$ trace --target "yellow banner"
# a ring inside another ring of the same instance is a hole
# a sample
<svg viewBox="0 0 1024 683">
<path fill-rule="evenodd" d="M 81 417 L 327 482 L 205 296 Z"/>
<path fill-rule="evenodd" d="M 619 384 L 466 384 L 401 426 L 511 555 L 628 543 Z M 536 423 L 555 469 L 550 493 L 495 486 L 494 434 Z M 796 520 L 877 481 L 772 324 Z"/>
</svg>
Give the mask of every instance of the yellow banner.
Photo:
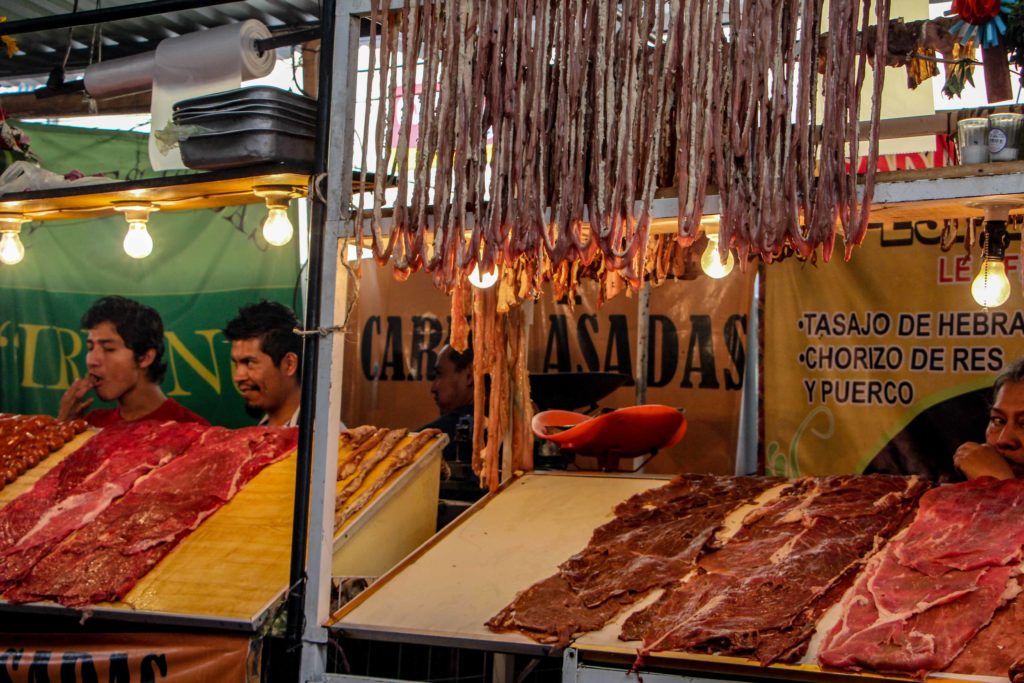
<svg viewBox="0 0 1024 683">
<path fill-rule="evenodd" d="M 66 683 L 97 681 L 116 681 L 120 683 L 142 683 L 159 681 L 168 683 L 245 682 L 258 680 L 258 653 L 254 650 L 250 658 L 250 638 L 239 635 L 202 635 L 178 633 L 101 633 L 69 634 L 0 634 L 0 680 L 15 683 L 28 683 L 32 681 L 59 681 Z"/>
<path fill-rule="evenodd" d="M 960 442 L 983 439 L 990 383 L 1004 366 L 1024 353 L 1024 313 L 1021 309 L 1019 232 L 1013 232 L 1005 264 L 1012 288 L 1009 301 L 998 309 L 984 310 L 972 298 L 970 288 L 980 260 L 980 248 L 967 256 L 960 241 L 947 253 L 938 248 L 942 226 L 933 221 L 872 224 L 864 243 L 847 263 L 840 258 L 817 266 L 791 259 L 769 267 L 766 274 L 764 400 L 766 471 L 787 476 L 863 472 L 915 473 L 939 479 L 955 476 L 951 456 Z"/>
<path fill-rule="evenodd" d="M 732 474 L 734 466 L 754 270 L 743 274 L 737 269 L 724 279 L 670 280 L 651 291 L 647 401 L 686 409 L 689 431 L 677 447 L 663 451 L 645 465 L 644 472 L 672 473 L 683 471 Z M 429 389 L 438 352 L 448 338 L 450 327 L 450 299 L 433 287 L 428 274 L 415 273 L 405 282 L 396 282 L 387 271 L 364 263 L 354 324 L 348 332 L 343 387 L 343 419 L 351 426 L 365 423 L 394 427 L 418 427 L 438 417 Z M 588 372 L 616 372 L 631 376 L 629 382 L 598 403 L 603 407 L 617 408 L 635 404 L 635 373 L 638 308 L 637 299 L 619 296 L 598 309 L 596 284 L 583 284 L 575 302 L 555 301 L 548 290 L 534 306 L 529 341 L 528 365 L 531 373 Z"/>
</svg>

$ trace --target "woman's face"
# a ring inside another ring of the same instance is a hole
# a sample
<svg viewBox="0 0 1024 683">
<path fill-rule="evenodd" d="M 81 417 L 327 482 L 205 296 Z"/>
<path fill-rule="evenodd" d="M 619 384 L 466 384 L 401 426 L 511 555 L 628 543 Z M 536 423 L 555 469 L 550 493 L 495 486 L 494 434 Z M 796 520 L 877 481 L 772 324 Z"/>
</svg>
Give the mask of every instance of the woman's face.
<svg viewBox="0 0 1024 683">
<path fill-rule="evenodd" d="M 1003 457 L 1014 462 L 1024 464 L 1024 382 L 1004 384 L 1000 389 L 990 413 L 990 418 L 986 432 L 986 443 L 998 450 Z"/>
</svg>

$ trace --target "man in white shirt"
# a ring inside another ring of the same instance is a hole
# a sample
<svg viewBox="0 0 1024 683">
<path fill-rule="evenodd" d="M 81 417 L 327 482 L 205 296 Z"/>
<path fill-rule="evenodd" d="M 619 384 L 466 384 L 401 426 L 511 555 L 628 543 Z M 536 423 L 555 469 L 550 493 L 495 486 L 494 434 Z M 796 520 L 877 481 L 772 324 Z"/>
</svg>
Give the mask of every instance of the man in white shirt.
<svg viewBox="0 0 1024 683">
<path fill-rule="evenodd" d="M 235 367 L 233 379 L 246 404 L 247 411 L 254 416 L 261 415 L 260 425 L 279 426 L 297 426 L 301 392 L 301 368 L 302 338 L 295 332 L 298 322 L 293 310 L 279 303 L 265 300 L 258 303 L 241 306 L 237 316 L 225 325 L 224 334 L 231 343 L 231 357 Z"/>
</svg>

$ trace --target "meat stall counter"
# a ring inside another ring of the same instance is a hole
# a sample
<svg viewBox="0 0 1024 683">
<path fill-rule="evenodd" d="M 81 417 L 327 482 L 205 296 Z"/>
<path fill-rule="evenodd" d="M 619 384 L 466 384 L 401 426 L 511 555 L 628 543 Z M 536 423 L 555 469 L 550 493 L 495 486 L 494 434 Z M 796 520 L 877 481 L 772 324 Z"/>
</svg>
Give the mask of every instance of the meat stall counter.
<svg viewBox="0 0 1024 683">
<path fill-rule="evenodd" d="M 143 475 L 121 496 L 104 495 L 126 476 L 117 469 L 124 462 L 137 475 L 142 455 L 131 457 L 133 444 L 90 449 L 105 432 L 86 431 L 0 491 L 0 522 L 31 508 L 32 498 L 52 494 L 56 482 L 68 482 L 87 460 L 97 464 L 98 485 L 78 484 L 78 498 L 102 501 L 107 506 L 94 516 L 86 510 L 77 529 L 65 537 L 50 522 L 75 509 L 74 494 L 43 510 L 35 530 L 53 531 L 53 550 L 40 552 L 21 583 L 5 583 L 6 600 L 0 600 L 0 613 L 6 614 L 3 640 L 8 647 L 24 648 L 29 654 L 58 649 L 95 653 L 111 648 L 133 649 L 124 639 L 142 639 L 141 646 L 160 649 L 198 647 L 213 661 L 219 651 L 238 650 L 245 669 L 259 673 L 261 636 L 271 633 L 287 588 L 296 460 L 295 429 L 255 428 L 235 429 L 140 422 L 130 437 L 137 442 L 149 426 L 216 437 L 225 444 L 267 433 L 287 440 L 248 483 L 234 477 L 227 504 L 220 504 L 174 547 L 156 560 L 119 599 L 97 601 L 71 592 L 65 584 L 95 588 L 95 578 L 103 569 L 106 549 L 130 532 L 110 526 L 109 519 L 123 519 L 132 502 L 152 502 L 164 495 L 152 490 L 161 477 Z M 337 576 L 377 577 L 434 532 L 441 450 L 448 439 L 442 433 L 368 428 L 343 432 L 339 447 L 339 473 L 346 462 L 351 464 L 339 483 L 332 571 Z M 182 463 L 175 472 L 198 472 L 193 452 L 202 439 L 197 439 L 180 454 L 148 471 L 170 476 L 173 464 Z M 42 594 L 37 574 L 57 561 L 58 583 L 52 594 L 62 603 L 36 596 Z M 24 554 L 41 548 L 22 542 L 7 550 L 5 575 Z M 148 548 L 115 556 L 117 572 L 133 557 L 143 562 L 157 540 Z M 167 524 L 146 513 L 145 529 L 159 529 Z M 377 436 L 359 450 L 356 436 Z M 78 562 L 75 553 L 94 558 Z M 149 512 L 159 515 L 159 502 Z M 208 450 L 212 437 L 200 444 Z M 211 469 L 200 471 L 206 481 Z M 221 463 L 228 458 L 207 458 Z M 114 439 L 106 434 L 106 447 Z"/>
<path fill-rule="evenodd" d="M 588 554 L 588 541 L 619 532 L 630 507 L 647 518 L 645 537 L 660 523 L 656 508 L 673 498 L 666 479 L 632 475 L 584 475 L 547 472 L 522 475 L 483 500 L 335 614 L 329 624 L 344 650 L 346 639 L 375 640 L 491 651 L 501 656 L 562 657 L 562 680 L 594 682 L 640 680 L 757 681 L 768 679 L 820 681 L 862 681 L 866 674 L 817 664 L 824 635 L 836 625 L 845 606 L 840 599 L 876 561 L 897 553 L 876 552 L 876 537 L 898 538 L 882 548 L 896 549 L 908 539 L 896 535 L 916 513 L 920 497 L 936 490 L 917 478 L 849 476 L 798 480 L 690 475 L 680 478 L 684 487 L 694 482 L 710 491 L 710 500 L 733 496 L 726 517 L 706 520 L 720 530 L 716 535 L 674 527 L 676 537 L 692 533 L 686 544 L 705 548 L 700 570 L 686 577 L 697 566 L 689 549 L 677 555 L 685 583 L 710 589 L 688 609 L 669 604 L 672 621 L 658 642 L 687 632 L 699 641 L 701 628 L 683 622 L 702 615 L 723 617 L 730 622 L 761 619 L 774 609 L 762 573 L 751 564 L 748 578 L 725 574 L 747 558 L 767 566 L 764 553 L 774 556 L 780 573 L 810 564 L 809 574 L 779 602 L 796 601 L 799 613 L 781 626 L 764 627 L 752 643 L 742 637 L 731 644 L 735 654 L 720 653 L 728 635 L 684 651 L 662 650 L 645 642 L 619 640 L 624 627 L 636 634 L 639 622 L 658 620 L 658 606 L 671 591 L 637 589 L 641 599 L 600 617 L 597 625 L 578 626 L 596 613 L 581 608 L 582 620 L 571 623 L 579 606 L 557 585 L 559 573 L 571 576 Z M 971 668 L 997 648 L 983 633 L 969 643 L 971 662 L 957 658 L 952 668 L 962 671 L 929 673 L 928 680 L 1006 682 L 1007 652 L 998 652 L 1003 673 L 982 674 Z M 598 553 L 605 569 L 586 578 L 597 591 L 603 578 L 615 574 L 615 553 L 604 546 Z M 615 581 L 641 581 L 650 556 L 620 575 Z M 944 613 L 967 624 L 972 618 L 961 604 Z M 327 679 L 336 683 L 370 680 L 359 676 L 330 674 Z M 871 672 L 872 680 L 907 680 L 912 676 Z M 1016 600 L 996 616 L 1019 619 Z M 786 658 L 785 647 L 798 654 L 788 663 L 762 663 Z M 822 574 L 823 591 L 816 590 L 813 574 Z M 713 504 L 691 509 L 697 517 Z M 846 566 L 830 560 L 855 557 Z"/>
</svg>

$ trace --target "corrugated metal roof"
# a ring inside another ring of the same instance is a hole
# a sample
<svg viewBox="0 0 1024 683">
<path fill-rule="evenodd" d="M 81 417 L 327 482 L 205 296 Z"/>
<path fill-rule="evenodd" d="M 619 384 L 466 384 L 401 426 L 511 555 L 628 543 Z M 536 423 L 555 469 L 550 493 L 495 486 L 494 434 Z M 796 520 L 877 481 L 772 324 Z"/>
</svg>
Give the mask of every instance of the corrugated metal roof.
<svg viewBox="0 0 1024 683">
<path fill-rule="evenodd" d="M 319 23 L 320 0 L 247 0 L 213 6 L 169 12 L 143 17 L 75 27 L 70 33 L 71 50 L 66 65 L 66 72 L 81 70 L 91 62 L 107 60 L 153 50 L 162 39 L 251 18 L 259 19 L 273 31 L 307 27 Z M 11 59 L 0 49 L 0 83 L 7 84 L 37 80 L 45 81 L 48 74 L 63 63 L 69 40 L 69 28 L 58 28 L 14 35 L 20 51 Z M 8 22 L 37 19 L 55 15 L 70 14 L 75 11 L 76 0 L 0 0 L 0 16 L 6 16 Z M 143 0 L 79 0 L 77 12 L 140 4 Z M 0 23 L 0 35 L 4 24 Z"/>
</svg>

